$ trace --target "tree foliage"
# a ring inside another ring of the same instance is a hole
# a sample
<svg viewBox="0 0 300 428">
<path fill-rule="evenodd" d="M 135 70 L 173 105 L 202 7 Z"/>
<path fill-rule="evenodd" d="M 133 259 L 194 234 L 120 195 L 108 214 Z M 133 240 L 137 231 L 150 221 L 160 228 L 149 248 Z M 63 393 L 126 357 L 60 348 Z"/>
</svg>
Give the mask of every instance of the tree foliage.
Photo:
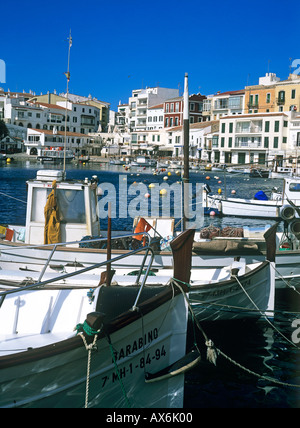
<svg viewBox="0 0 300 428">
<path fill-rule="evenodd" d="M 0 120 L 0 140 L 1 140 L 7 136 L 9 135 L 9 133 L 6 125 L 4 121 Z"/>
</svg>

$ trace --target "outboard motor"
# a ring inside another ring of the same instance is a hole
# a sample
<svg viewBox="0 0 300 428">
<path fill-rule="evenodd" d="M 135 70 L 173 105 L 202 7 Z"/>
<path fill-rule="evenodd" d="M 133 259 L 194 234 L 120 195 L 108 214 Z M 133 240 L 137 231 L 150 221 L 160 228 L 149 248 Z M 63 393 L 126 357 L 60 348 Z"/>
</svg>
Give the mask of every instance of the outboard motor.
<svg viewBox="0 0 300 428">
<path fill-rule="evenodd" d="M 290 221 L 294 219 L 295 217 L 295 209 L 290 205 L 284 205 L 280 210 L 280 217 L 284 220 L 286 221 Z"/>
</svg>

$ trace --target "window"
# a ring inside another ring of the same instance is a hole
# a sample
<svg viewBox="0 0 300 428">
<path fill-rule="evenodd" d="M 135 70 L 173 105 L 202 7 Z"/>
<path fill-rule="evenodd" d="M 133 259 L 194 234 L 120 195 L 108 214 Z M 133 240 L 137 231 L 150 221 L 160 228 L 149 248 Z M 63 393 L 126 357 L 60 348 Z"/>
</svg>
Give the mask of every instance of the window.
<svg viewBox="0 0 300 428">
<path fill-rule="evenodd" d="M 169 122 L 169 118 L 166 118 L 165 121 L 165 127 L 168 127 Z"/>
<path fill-rule="evenodd" d="M 231 121 L 229 124 L 229 133 L 232 133 L 233 131 L 233 124 Z"/>
<path fill-rule="evenodd" d="M 226 125 L 225 123 L 222 123 L 221 132 L 224 133 L 225 133 L 225 129 Z"/>
<path fill-rule="evenodd" d="M 178 117 L 175 117 L 175 126 L 178 126 L 179 120 L 178 122 Z"/>
<path fill-rule="evenodd" d="M 171 110 L 169 111 L 174 112 L 174 103 L 171 103 Z"/>
<path fill-rule="evenodd" d="M 285 91 L 279 91 L 278 96 L 278 102 L 280 103 L 284 103 L 285 99 Z"/>
<path fill-rule="evenodd" d="M 175 107 L 175 112 L 179 112 L 179 102 L 176 102 Z"/>
<path fill-rule="evenodd" d="M 195 103 L 190 103 L 190 109 L 191 111 L 195 111 Z"/>
<path fill-rule="evenodd" d="M 295 99 L 296 97 L 296 90 L 294 89 L 292 89 L 291 94 L 291 99 Z"/>
<path fill-rule="evenodd" d="M 166 106 L 166 111 L 168 114 L 169 110 L 169 103 L 167 103 Z"/>
<path fill-rule="evenodd" d="M 229 137 L 228 147 L 232 147 L 232 137 Z"/>
<path fill-rule="evenodd" d="M 279 121 L 275 121 L 274 126 L 274 132 L 279 132 L 279 128 L 280 122 Z"/>
<path fill-rule="evenodd" d="M 224 147 L 225 143 L 225 138 L 223 137 L 221 137 L 221 147 Z"/>
<path fill-rule="evenodd" d="M 270 123 L 271 122 L 267 121 L 265 123 L 265 132 L 269 132 L 270 127 Z"/>
<path fill-rule="evenodd" d="M 274 148 L 278 148 L 278 137 L 274 137 Z"/>
<path fill-rule="evenodd" d="M 270 103 L 271 99 L 271 95 L 272 94 L 268 93 L 266 95 L 266 103 Z"/>
<path fill-rule="evenodd" d="M 264 148 L 268 148 L 269 146 L 269 137 L 264 137 Z"/>
</svg>

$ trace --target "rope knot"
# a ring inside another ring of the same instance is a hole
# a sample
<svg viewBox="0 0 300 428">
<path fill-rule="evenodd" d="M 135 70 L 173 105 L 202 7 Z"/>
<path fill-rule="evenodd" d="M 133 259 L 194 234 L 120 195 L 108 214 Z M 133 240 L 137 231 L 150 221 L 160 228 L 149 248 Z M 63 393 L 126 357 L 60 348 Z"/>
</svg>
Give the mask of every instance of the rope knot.
<svg viewBox="0 0 300 428">
<path fill-rule="evenodd" d="M 206 340 L 205 344 L 207 347 L 207 360 L 211 363 L 215 365 L 216 365 L 217 355 L 216 350 L 212 341 L 213 340 L 207 339 L 209 340 Z"/>
</svg>

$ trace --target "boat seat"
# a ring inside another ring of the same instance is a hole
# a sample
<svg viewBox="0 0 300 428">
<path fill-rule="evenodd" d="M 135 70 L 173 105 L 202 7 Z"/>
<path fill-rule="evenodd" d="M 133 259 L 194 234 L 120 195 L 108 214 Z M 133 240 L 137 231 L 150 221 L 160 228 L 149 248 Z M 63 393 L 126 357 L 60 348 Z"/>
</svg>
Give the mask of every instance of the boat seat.
<svg viewBox="0 0 300 428">
<path fill-rule="evenodd" d="M 100 287 L 99 292 L 97 297 L 96 312 L 100 312 L 105 314 L 104 321 L 105 325 L 113 319 L 119 315 L 130 310 L 133 306 L 135 302 L 139 289 L 139 287 L 135 286 L 104 286 Z M 157 295 L 169 287 L 170 286 L 164 286 L 159 285 L 151 287 L 146 287 L 143 289 L 138 304 L 148 299 Z"/>
</svg>

